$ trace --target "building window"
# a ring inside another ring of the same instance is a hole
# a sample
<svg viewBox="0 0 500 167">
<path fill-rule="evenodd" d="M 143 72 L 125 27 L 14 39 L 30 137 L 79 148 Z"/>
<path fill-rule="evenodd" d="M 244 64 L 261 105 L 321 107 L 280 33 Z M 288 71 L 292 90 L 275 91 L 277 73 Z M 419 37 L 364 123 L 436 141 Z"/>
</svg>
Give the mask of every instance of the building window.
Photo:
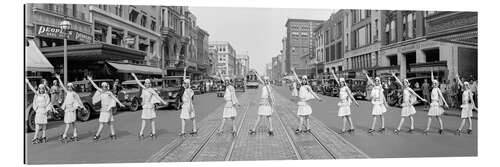
<svg viewBox="0 0 500 167">
<path fill-rule="evenodd" d="M 76 18 L 78 17 L 78 13 L 77 6 L 78 5 L 74 4 L 72 6 L 72 15 L 75 19 Z"/>
<path fill-rule="evenodd" d="M 95 41 L 106 42 L 107 32 L 107 26 L 102 24 L 96 23 L 94 23 L 94 39 Z"/>
<path fill-rule="evenodd" d="M 389 66 L 393 66 L 397 65 L 397 55 L 393 55 L 391 56 L 387 56 L 387 58 L 389 62 Z"/>
<path fill-rule="evenodd" d="M 378 26 L 379 28 L 378 23 L 378 19 L 375 19 L 374 24 L 375 24 L 374 35 L 373 40 L 374 42 L 378 41 L 378 32 L 379 34 L 378 30 Z"/>
<path fill-rule="evenodd" d="M 129 31 L 128 36 L 128 38 L 130 38 L 134 39 L 134 42 L 126 44 L 128 45 L 128 48 L 135 49 L 135 43 L 139 41 L 136 41 L 136 35 L 135 34 L 131 34 Z"/>
<path fill-rule="evenodd" d="M 146 43 L 146 40 L 148 39 L 141 37 L 139 37 L 139 50 L 146 52 L 148 49 L 148 43 Z"/>
<path fill-rule="evenodd" d="M 134 24 L 137 20 L 137 18 L 139 14 L 138 12 L 132 9 L 129 14 L 129 21 L 134 22 Z"/>
<path fill-rule="evenodd" d="M 151 30 L 155 31 L 156 29 L 156 22 L 153 20 L 151 20 Z"/>
<path fill-rule="evenodd" d="M 440 56 L 439 49 L 437 48 L 435 49 L 425 50 L 424 52 L 426 60 L 426 62 L 435 62 L 440 61 Z"/>
<path fill-rule="evenodd" d="M 113 29 L 112 32 L 112 39 L 111 43 L 115 45 L 121 46 L 122 45 L 123 37 L 124 35 L 122 30 Z"/>
<path fill-rule="evenodd" d="M 150 49 L 150 53 L 153 54 L 155 49 L 155 43 L 157 43 L 153 40 L 150 40 L 150 46 L 149 44 Z"/>
<path fill-rule="evenodd" d="M 403 30 L 403 40 L 404 40 L 408 39 L 409 35 L 408 37 L 408 22 L 407 15 L 403 16 L 403 22 L 402 26 Z"/>
<path fill-rule="evenodd" d="M 143 15 L 141 18 L 140 24 L 142 27 L 146 27 L 147 17 Z"/>
<path fill-rule="evenodd" d="M 115 8 L 115 14 L 118 16 L 122 17 L 123 13 L 122 15 L 123 12 L 123 8 L 122 5 L 116 5 Z"/>
</svg>

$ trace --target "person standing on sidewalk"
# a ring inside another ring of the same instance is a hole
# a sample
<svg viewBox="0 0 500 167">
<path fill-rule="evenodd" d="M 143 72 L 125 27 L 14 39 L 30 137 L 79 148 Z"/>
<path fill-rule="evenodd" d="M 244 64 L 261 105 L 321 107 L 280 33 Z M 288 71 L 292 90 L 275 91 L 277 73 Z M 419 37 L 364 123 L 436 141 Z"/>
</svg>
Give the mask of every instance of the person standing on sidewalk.
<svg viewBox="0 0 500 167">
<path fill-rule="evenodd" d="M 257 73 L 257 75 L 258 80 L 263 84 L 263 86 L 259 104 L 258 111 L 258 116 L 256 121 L 253 127 L 250 131 L 249 134 L 254 134 L 256 133 L 256 129 L 261 119 L 261 117 L 266 117 L 268 120 L 269 124 L 269 128 L 268 133 L 270 136 L 274 135 L 272 124 L 272 119 L 271 117 L 273 112 L 273 108 L 272 108 L 275 103 L 275 99 L 273 94 L 272 91 L 269 79 L 269 77 L 265 76 L 263 81 Z"/>
<path fill-rule="evenodd" d="M 24 80 L 28 85 L 29 88 L 33 91 L 35 95 L 33 99 L 32 106 L 32 107 L 35 112 L 35 130 L 34 135 L 32 140 L 32 144 L 43 143 L 47 142 L 46 135 L 47 113 L 49 112 L 51 103 L 50 102 L 50 98 L 46 90 L 46 86 L 42 84 L 39 85 L 37 90 L 32 86 L 28 79 Z M 42 131 L 42 136 L 38 139 L 38 134 L 41 127 Z"/>
<path fill-rule="evenodd" d="M 364 72 L 365 75 L 368 80 L 368 85 L 376 85 L 372 88 L 371 92 L 368 97 L 371 101 L 373 105 L 372 112 L 372 114 L 373 118 L 371 127 L 368 132 L 370 134 L 374 132 L 376 130 L 374 130 L 377 120 L 377 116 L 380 117 L 381 121 L 381 127 L 378 131 L 382 133 L 385 131 L 385 120 L 383 114 L 387 111 L 388 105 L 385 98 L 383 94 L 383 89 L 381 86 L 381 81 L 379 77 L 375 77 L 375 84 L 374 83 L 365 71 Z"/>
<path fill-rule="evenodd" d="M 459 127 L 456 131 L 456 135 L 460 135 L 463 127 L 465 124 L 466 119 L 468 120 L 469 124 L 469 126 L 466 132 L 467 134 L 471 134 L 472 132 L 472 123 L 473 109 L 477 109 L 475 102 L 473 98 L 473 94 L 469 83 L 467 82 L 463 82 L 463 86 L 457 74 L 457 78 L 460 85 L 464 87 L 464 91 L 462 95 L 462 102 L 461 109 L 462 107 L 461 115 L 462 121 Z"/>
<path fill-rule="evenodd" d="M 64 122 L 66 125 L 64 132 L 60 141 L 64 143 L 68 141 L 67 135 L 70 125 L 73 127 L 73 137 L 70 138 L 70 141 L 78 141 L 79 139 L 77 134 L 76 119 L 76 115 L 77 109 L 81 108 L 81 109 L 85 108 L 78 94 L 74 91 L 73 90 L 73 85 L 72 83 L 68 83 L 66 88 L 62 86 L 63 89 L 66 94 L 64 101 L 60 108 L 64 110 Z M 56 74 L 56 77 L 60 84 L 61 85 L 65 85 L 64 84 L 61 80 L 59 75 Z"/>
<path fill-rule="evenodd" d="M 138 134 L 139 141 L 140 140 L 144 138 L 144 131 L 147 119 L 148 120 L 149 120 L 151 124 L 151 131 L 150 135 L 151 139 L 156 137 L 155 122 L 156 117 L 155 104 L 159 103 L 168 104 L 168 103 L 163 100 L 153 88 L 151 88 L 151 80 L 147 78 L 144 82 L 144 85 L 142 84 L 135 74 L 136 73 L 131 74 L 137 83 L 142 89 L 141 93 L 142 105 L 142 110 L 141 119 L 142 119 L 140 131 Z"/>
<path fill-rule="evenodd" d="M 292 81 L 292 97 L 294 97 L 294 98 L 298 96 L 298 92 L 297 83 L 296 81 Z"/>
<path fill-rule="evenodd" d="M 112 109 L 115 107 L 117 102 L 121 107 L 125 107 L 114 95 L 110 90 L 109 88 L 109 84 L 106 82 L 101 83 L 101 88 L 98 87 L 89 75 L 87 78 L 96 90 L 97 90 L 92 98 L 93 105 L 99 102 L 100 100 L 101 104 L 99 119 L 99 125 L 98 130 L 93 138 L 94 142 L 100 139 L 100 134 L 104 125 L 105 124 L 109 125 L 110 131 L 110 139 L 112 140 L 116 139 L 116 137 L 113 124 L 114 120 Z"/>
<path fill-rule="evenodd" d="M 312 91 L 311 87 L 308 84 L 307 76 L 305 75 L 303 76 L 302 77 L 302 82 L 298 93 L 299 101 L 297 102 L 298 106 L 297 116 L 298 114 L 300 121 L 299 127 L 295 130 L 296 135 L 297 134 L 303 132 L 310 132 L 310 116 L 312 113 L 312 108 L 307 103 L 308 100 L 315 99 L 322 101 L 322 99 L 318 97 L 316 93 Z M 294 70 L 292 68 L 292 71 L 294 74 L 297 81 L 300 81 Z M 303 125 L 304 127 L 305 125 L 306 130 L 302 130 Z"/>
<path fill-rule="evenodd" d="M 187 120 L 192 120 L 193 127 L 193 131 L 189 134 L 197 134 L 197 129 L 195 115 L 195 110 L 193 104 L 194 92 L 191 88 L 190 81 L 190 79 L 187 79 L 186 71 L 188 67 L 187 65 L 184 69 L 183 80 L 183 89 L 181 92 L 182 107 L 180 115 L 181 121 L 181 132 L 178 136 L 183 136 L 186 134 L 185 131 L 185 125 Z"/>
<path fill-rule="evenodd" d="M 396 82 L 402 85 L 403 93 L 403 103 L 400 105 L 402 106 L 401 113 L 401 119 L 397 129 L 394 130 L 394 133 L 397 134 L 400 132 L 401 128 L 404 123 L 405 119 L 405 117 L 409 117 L 410 121 L 410 128 L 407 133 L 412 133 L 414 129 L 414 121 L 413 116 L 416 112 L 416 111 L 413 105 L 416 101 L 415 97 L 416 98 L 420 98 L 419 99 L 424 102 L 428 102 L 427 101 L 419 96 L 414 90 L 410 88 L 410 84 L 408 80 L 406 79 L 405 78 L 402 84 L 401 82 L 393 72 L 392 75 L 396 80 Z"/>
<path fill-rule="evenodd" d="M 224 106 L 223 117 L 221 124 L 218 130 L 219 135 L 223 133 L 223 128 L 226 121 L 226 120 L 230 119 L 231 120 L 231 124 L 232 130 L 231 132 L 233 136 L 236 136 L 236 129 L 235 118 L 237 115 L 236 107 L 239 107 L 240 105 L 235 93 L 235 89 L 229 77 L 225 77 L 225 82 L 226 86 L 225 91 L 224 98 L 226 102 Z"/>
<path fill-rule="evenodd" d="M 439 82 L 433 78 L 432 82 L 433 84 L 433 88 L 431 94 L 431 102 L 430 107 L 428 113 L 428 118 L 427 127 L 423 134 L 427 135 L 428 134 L 432 121 L 432 117 L 436 117 L 436 118 L 439 122 L 440 128 L 438 132 L 440 133 L 438 134 L 443 134 L 443 123 L 441 117 L 441 116 L 444 112 L 444 110 L 442 107 L 442 102 L 448 109 L 448 104 L 447 104 L 441 91 L 439 88 Z"/>
<path fill-rule="evenodd" d="M 428 101 L 430 100 L 430 94 L 429 90 L 430 86 L 427 80 L 428 79 L 424 79 L 424 83 L 422 85 L 422 90 L 423 98 Z M 425 107 L 427 108 L 428 107 L 428 103 L 425 103 Z"/>
<path fill-rule="evenodd" d="M 350 133 L 354 133 L 355 129 L 350 115 L 351 115 L 350 106 L 353 100 L 357 106 L 359 108 L 359 104 L 353 96 L 351 91 L 345 82 L 345 79 L 343 78 L 338 79 L 335 73 L 333 72 L 334 79 L 338 82 L 340 86 L 339 95 L 340 101 L 337 105 L 339 106 L 338 114 L 339 118 L 340 116 L 343 120 L 341 135 L 347 132 Z M 350 129 L 346 131 L 346 127 L 347 121 L 349 121 L 350 127 Z"/>
<path fill-rule="evenodd" d="M 53 83 L 52 87 L 50 89 L 51 104 L 54 106 L 59 106 L 61 102 L 62 92 L 61 91 L 61 87 L 64 87 L 62 83 L 60 88 L 57 80 L 54 80 Z"/>
</svg>

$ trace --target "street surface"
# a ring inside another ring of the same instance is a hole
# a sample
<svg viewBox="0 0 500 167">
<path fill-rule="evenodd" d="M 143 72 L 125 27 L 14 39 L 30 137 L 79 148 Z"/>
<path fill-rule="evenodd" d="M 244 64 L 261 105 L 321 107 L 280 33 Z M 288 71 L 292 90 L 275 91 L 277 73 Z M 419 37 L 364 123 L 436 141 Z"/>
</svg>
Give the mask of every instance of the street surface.
<svg viewBox="0 0 500 167">
<path fill-rule="evenodd" d="M 230 121 L 226 121 L 223 134 L 217 134 L 216 129 L 221 123 L 222 113 L 224 100 L 212 93 L 195 96 L 195 105 L 199 130 L 197 135 L 183 137 L 179 137 L 180 125 L 179 112 L 172 110 L 159 110 L 157 121 L 157 139 L 150 138 L 140 141 L 136 140 L 140 122 L 140 112 L 121 112 L 115 116 L 115 129 L 119 140 L 109 141 L 109 128 L 104 127 L 101 141 L 95 142 L 91 140 L 96 131 L 98 124 L 97 119 L 78 124 L 79 135 L 81 140 L 77 142 L 62 144 L 57 140 L 64 129 L 64 124 L 60 122 L 51 122 L 47 133 L 48 143 L 34 145 L 30 143 L 33 133 L 25 134 L 27 164 L 93 163 L 145 162 L 224 161 L 255 160 L 333 159 L 350 158 L 384 158 L 419 157 L 477 156 L 477 119 L 473 120 L 473 134 L 457 136 L 453 134 L 460 122 L 459 113 L 443 116 L 445 128 L 445 134 L 441 135 L 437 134 L 438 121 L 433 121 L 432 132 L 427 136 L 422 133 L 427 121 L 426 112 L 420 107 L 416 107 L 418 111 L 415 117 L 415 132 L 411 134 L 405 133 L 409 125 L 408 119 L 399 135 L 392 134 L 400 119 L 400 108 L 390 108 L 385 115 L 387 129 L 385 133 L 366 134 L 371 122 L 371 104 L 367 101 L 360 101 L 360 108 L 352 107 L 352 116 L 356 129 L 355 134 L 339 135 L 342 124 L 341 118 L 337 117 L 337 106 L 338 98 L 320 95 L 324 101 L 310 101 L 313 111 L 311 120 L 312 132 L 296 135 L 293 131 L 298 125 L 298 119 L 295 114 L 297 107 L 286 86 L 274 86 L 276 100 L 277 104 L 274 108 L 274 113 L 271 118 L 274 130 L 274 136 L 268 136 L 267 131 L 268 122 L 263 118 L 257 129 L 257 134 L 249 135 L 248 130 L 252 127 L 257 116 L 258 101 L 260 96 L 260 89 L 249 89 L 244 93 L 237 93 L 241 106 L 238 110 L 238 115 L 235 120 L 237 135 L 232 137 Z M 187 133 L 191 131 L 191 123 L 186 128 Z M 144 132 L 149 135 L 149 130 Z"/>
</svg>

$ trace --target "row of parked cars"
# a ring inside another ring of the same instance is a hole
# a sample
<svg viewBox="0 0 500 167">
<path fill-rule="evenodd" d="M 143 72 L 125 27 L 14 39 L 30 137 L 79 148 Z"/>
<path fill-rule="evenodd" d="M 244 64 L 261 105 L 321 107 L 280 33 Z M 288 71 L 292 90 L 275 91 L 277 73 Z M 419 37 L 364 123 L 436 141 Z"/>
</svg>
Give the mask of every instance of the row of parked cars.
<svg viewBox="0 0 500 167">
<path fill-rule="evenodd" d="M 385 91 L 384 91 L 387 101 L 390 106 L 400 106 L 402 103 L 402 93 L 401 86 L 395 83 L 394 78 L 386 77 L 381 77 L 383 81 L 387 83 L 384 87 Z M 353 78 L 347 78 L 346 82 L 353 94 L 354 98 L 359 100 L 363 100 L 367 99 L 368 94 L 371 90 L 372 86 L 367 85 L 367 79 Z M 334 97 L 338 97 L 339 89 L 339 85 L 332 79 L 326 79 L 322 80 L 310 80 L 313 90 L 321 94 Z M 407 78 L 413 90 L 422 97 L 423 95 L 421 87 L 414 87 L 415 83 L 419 83 L 421 86 L 426 78 L 429 83 L 431 77 L 423 76 L 421 77 L 413 77 Z M 422 103 L 419 99 L 416 104 L 420 104 Z"/>
<path fill-rule="evenodd" d="M 181 106 L 180 101 L 179 92 L 181 88 L 182 76 L 169 76 L 161 79 L 151 79 L 152 86 L 168 104 L 164 106 L 156 106 L 159 107 L 168 107 L 176 109 L 180 109 Z M 81 121 L 86 121 L 94 116 L 98 116 L 100 111 L 101 103 L 92 104 L 92 97 L 96 91 L 95 89 L 88 80 L 73 81 L 74 89 L 80 97 L 84 105 L 84 108 L 77 110 L 77 119 Z M 140 96 L 142 92 L 142 89 L 135 80 L 122 81 L 119 91 L 113 92 L 125 107 L 116 108 L 113 112 L 126 110 L 135 111 L 140 110 L 142 102 Z M 34 124 L 35 113 L 32 107 L 34 93 L 26 89 L 25 104 L 25 121 L 27 125 L 27 130 L 32 132 L 35 128 L 35 122 Z M 195 92 L 195 94 L 202 94 L 207 92 L 205 85 L 206 81 L 201 80 L 192 82 L 192 88 Z M 59 112 L 50 112 L 48 116 L 49 120 L 59 120 L 63 119 L 63 112 L 59 107 L 60 103 L 53 106 Z M 108 82 L 111 86 L 114 81 L 111 79 L 95 79 L 94 82 L 98 85 L 104 82 Z M 40 83 L 41 77 L 27 77 L 31 82 Z M 140 81 L 144 84 L 144 80 Z"/>
</svg>

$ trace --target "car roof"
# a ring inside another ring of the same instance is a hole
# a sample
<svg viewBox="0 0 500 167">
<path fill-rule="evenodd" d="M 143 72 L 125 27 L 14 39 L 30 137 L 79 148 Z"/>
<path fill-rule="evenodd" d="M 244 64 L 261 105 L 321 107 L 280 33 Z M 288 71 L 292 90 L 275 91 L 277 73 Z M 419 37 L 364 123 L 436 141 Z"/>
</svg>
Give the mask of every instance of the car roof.
<svg viewBox="0 0 500 167">
<path fill-rule="evenodd" d="M 123 80 L 122 85 L 137 84 L 136 80 L 126 80 L 128 81 L 124 81 Z M 161 82 L 164 80 L 160 79 L 150 79 L 152 83 L 153 82 Z M 138 80 L 142 83 L 143 83 L 146 81 L 144 80 Z"/>
</svg>

